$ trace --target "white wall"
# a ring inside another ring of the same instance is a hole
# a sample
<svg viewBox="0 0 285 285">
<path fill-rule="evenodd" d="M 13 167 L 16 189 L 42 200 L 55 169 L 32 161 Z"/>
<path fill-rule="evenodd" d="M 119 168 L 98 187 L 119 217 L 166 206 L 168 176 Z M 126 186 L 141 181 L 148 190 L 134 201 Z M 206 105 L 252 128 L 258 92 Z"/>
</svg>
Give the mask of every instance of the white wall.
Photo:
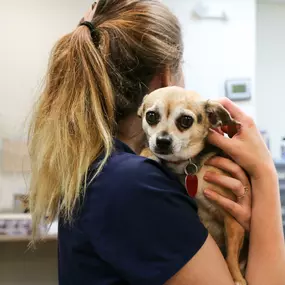
<svg viewBox="0 0 285 285">
<path fill-rule="evenodd" d="M 55 0 L 28 0 L 24 1 L 18 0 L 13 1 L 5 0 L 0 0 L 0 101 L 0 151 L 1 149 L 1 138 L 18 139 L 24 139 L 27 132 L 27 121 L 34 103 L 38 95 L 42 80 L 44 76 L 48 62 L 50 51 L 57 40 L 63 35 L 71 31 L 78 23 L 84 15 L 89 6 L 94 1 L 90 0 L 63 0 L 59 1 Z M 13 203 L 13 194 L 26 192 L 28 177 L 18 174 L 5 174 L 0 170 L 0 210 L 12 207 Z"/>
<path fill-rule="evenodd" d="M 53 0 L 24 0 L 26 1 L 16 0 L 12 1 L 6 0 L 0 0 L 0 33 L 1 37 L 0 54 L 0 78 L 1 83 L 0 100 L 0 128 L 1 136 L 17 137 L 23 134 L 23 126 L 35 98 L 46 69 L 49 54 L 52 47 L 59 37 L 66 33 L 71 31 L 78 23 L 83 16 L 88 6 L 93 1 L 85 0 L 80 1 L 74 0 L 63 0 L 59 1 Z"/>
<path fill-rule="evenodd" d="M 285 36 L 284 32 L 285 26 L 285 4 L 258 4 L 257 9 L 257 37 L 256 82 L 256 106 L 258 123 L 260 127 L 266 129 L 269 133 L 271 141 L 271 148 L 273 156 L 276 158 L 280 158 L 280 141 L 282 136 L 285 136 L 285 114 L 284 110 L 285 104 L 285 93 L 284 89 L 285 77 Z"/>
<path fill-rule="evenodd" d="M 164 0 L 173 10 L 177 15 L 182 23 L 185 45 L 185 66 L 186 84 L 187 88 L 196 90 L 207 98 L 216 98 L 224 95 L 224 83 L 226 79 L 237 78 L 244 78 L 248 77 L 252 79 L 253 95 L 253 99 L 249 102 L 245 102 L 239 103 L 246 112 L 255 118 L 255 92 L 254 88 L 255 84 L 255 47 L 256 5 L 254 0 L 206 0 L 202 1 L 209 7 L 209 10 L 224 10 L 230 20 L 226 22 L 211 20 L 196 20 L 191 17 L 191 12 L 196 3 L 200 1 L 194 0 Z"/>
</svg>

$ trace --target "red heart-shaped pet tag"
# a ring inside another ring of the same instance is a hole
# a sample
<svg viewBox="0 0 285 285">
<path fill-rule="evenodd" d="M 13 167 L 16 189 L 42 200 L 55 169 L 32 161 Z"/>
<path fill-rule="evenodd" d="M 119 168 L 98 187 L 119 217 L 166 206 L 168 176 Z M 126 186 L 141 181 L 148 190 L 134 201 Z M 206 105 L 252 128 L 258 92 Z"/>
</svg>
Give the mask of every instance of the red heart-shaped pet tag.
<svg viewBox="0 0 285 285">
<path fill-rule="evenodd" d="M 186 189 L 190 197 L 194 198 L 196 196 L 198 189 L 198 180 L 196 175 L 187 175 L 185 179 L 185 183 Z"/>
</svg>

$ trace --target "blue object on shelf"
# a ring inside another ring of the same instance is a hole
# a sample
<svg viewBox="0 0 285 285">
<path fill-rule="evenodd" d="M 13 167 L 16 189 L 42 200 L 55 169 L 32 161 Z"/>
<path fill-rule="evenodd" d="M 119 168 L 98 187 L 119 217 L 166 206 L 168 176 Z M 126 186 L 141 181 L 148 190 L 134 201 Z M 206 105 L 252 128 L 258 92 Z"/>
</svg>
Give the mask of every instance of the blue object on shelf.
<svg viewBox="0 0 285 285">
<path fill-rule="evenodd" d="M 270 140 L 268 132 L 265 130 L 261 130 L 260 132 L 263 138 L 265 143 L 266 143 L 268 149 L 270 150 Z"/>
<path fill-rule="evenodd" d="M 281 141 L 281 158 L 285 160 L 285 137 L 283 137 Z"/>
<path fill-rule="evenodd" d="M 282 209 L 283 228 L 285 234 L 285 160 L 283 159 L 279 160 L 276 160 L 274 161 L 276 169 L 277 169 L 278 177 L 279 177 L 280 193 Z"/>
</svg>

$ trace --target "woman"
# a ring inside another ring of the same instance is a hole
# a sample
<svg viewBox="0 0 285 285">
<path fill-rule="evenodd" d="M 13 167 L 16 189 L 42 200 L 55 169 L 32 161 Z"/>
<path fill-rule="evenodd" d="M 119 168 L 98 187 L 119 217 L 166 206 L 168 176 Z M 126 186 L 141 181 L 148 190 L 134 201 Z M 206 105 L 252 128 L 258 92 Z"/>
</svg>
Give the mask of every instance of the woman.
<svg viewBox="0 0 285 285">
<path fill-rule="evenodd" d="M 59 281 L 61 285 L 76 284 L 92 284 L 179 285 L 234 284 L 225 262 L 217 246 L 198 219 L 195 202 L 185 195 L 183 187 L 169 171 L 155 162 L 138 156 L 145 143 L 140 119 L 135 115 L 145 93 L 169 85 L 183 85 L 181 66 L 183 50 L 180 27 L 175 16 L 158 0 L 102 0 L 93 7 L 75 30 L 61 39 L 53 50 L 45 87 L 35 112 L 30 134 L 30 147 L 32 167 L 31 192 L 31 208 L 35 233 L 40 222 L 48 215 L 51 221 L 60 215 L 59 234 Z M 226 139 L 214 130 L 209 137 L 209 141 L 228 153 L 237 164 L 223 158 L 216 158 L 208 163 L 232 173 L 233 179 L 208 173 L 207 180 L 231 188 L 237 196 L 244 195 L 244 185 L 250 184 L 242 168 L 248 172 L 252 188 L 253 203 L 251 215 L 250 196 L 239 199 L 237 203 L 229 201 L 206 189 L 205 195 L 225 207 L 246 229 L 251 231 L 248 267 L 246 275 L 249 284 L 284 284 L 284 247 L 278 191 L 278 183 L 272 160 L 253 122 L 228 100 L 220 101 L 238 121 L 242 122 L 242 127 L 232 139 Z"/>
</svg>

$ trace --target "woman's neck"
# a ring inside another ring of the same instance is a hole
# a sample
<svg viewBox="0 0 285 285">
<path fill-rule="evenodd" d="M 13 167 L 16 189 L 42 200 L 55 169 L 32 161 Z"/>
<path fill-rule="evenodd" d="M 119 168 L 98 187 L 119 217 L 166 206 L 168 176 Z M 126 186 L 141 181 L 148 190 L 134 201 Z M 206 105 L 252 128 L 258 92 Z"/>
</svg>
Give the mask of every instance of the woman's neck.
<svg viewBox="0 0 285 285">
<path fill-rule="evenodd" d="M 142 128 L 142 122 L 140 118 L 136 115 L 132 115 L 130 116 L 124 120 L 118 123 L 118 129 L 117 138 L 129 146 L 135 153 L 140 154 L 146 144 L 146 138 Z"/>
</svg>

